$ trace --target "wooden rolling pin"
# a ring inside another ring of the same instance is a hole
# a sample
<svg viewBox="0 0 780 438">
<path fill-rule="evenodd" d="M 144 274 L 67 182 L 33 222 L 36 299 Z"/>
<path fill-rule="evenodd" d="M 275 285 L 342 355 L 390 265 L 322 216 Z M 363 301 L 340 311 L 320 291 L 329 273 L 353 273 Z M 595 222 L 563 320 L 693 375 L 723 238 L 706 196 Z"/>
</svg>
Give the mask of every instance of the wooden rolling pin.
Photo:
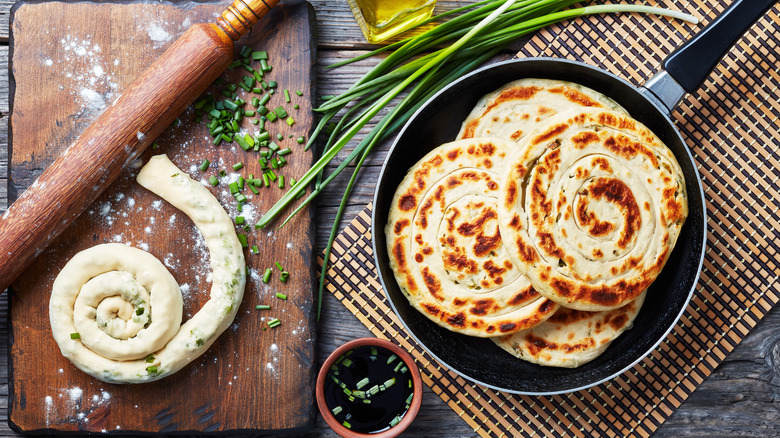
<svg viewBox="0 0 780 438">
<path fill-rule="evenodd" d="M 0 218 L 0 291 L 5 290 L 37 255 L 57 236 L 69 226 L 118 176 L 123 168 L 145 150 L 174 120 L 190 104 L 224 71 L 234 58 L 234 43 L 277 4 L 280 0 L 235 0 L 216 20 L 216 24 L 199 24 L 192 26 L 111 105 L 41 175 L 10 207 Z"/>
</svg>

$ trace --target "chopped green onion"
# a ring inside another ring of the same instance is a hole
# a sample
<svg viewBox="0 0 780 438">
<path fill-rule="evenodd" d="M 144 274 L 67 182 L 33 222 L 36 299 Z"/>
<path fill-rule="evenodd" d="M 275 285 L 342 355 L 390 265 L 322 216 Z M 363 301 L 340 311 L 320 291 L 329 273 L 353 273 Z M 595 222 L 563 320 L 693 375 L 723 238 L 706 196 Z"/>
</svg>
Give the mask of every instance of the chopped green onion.
<svg viewBox="0 0 780 438">
<path fill-rule="evenodd" d="M 229 184 L 229 187 L 230 193 L 236 195 L 234 194 L 238 193 L 238 186 L 237 182 L 233 182 Z"/>
<path fill-rule="evenodd" d="M 276 297 L 283 300 L 287 300 L 287 295 L 283 294 L 279 292 L 277 292 L 276 295 Z"/>
<path fill-rule="evenodd" d="M 251 53 L 251 56 L 253 60 L 266 60 L 268 59 L 268 55 L 266 51 L 255 51 Z"/>
<path fill-rule="evenodd" d="M 239 233 L 237 235 L 238 239 L 240 242 L 242 247 L 244 248 L 248 247 L 247 235 Z"/>
<path fill-rule="evenodd" d="M 271 308 L 271 306 L 269 305 L 256 305 L 255 308 L 257 310 L 270 310 Z"/>
<path fill-rule="evenodd" d="M 262 278 L 262 281 L 267 284 L 268 283 L 269 283 L 272 273 L 271 269 L 269 268 L 267 268 Z"/>
<path fill-rule="evenodd" d="M 243 46 L 240 52 L 240 57 L 245 58 L 249 56 L 253 53 L 250 46 Z"/>
<path fill-rule="evenodd" d="M 289 126 L 292 126 L 295 122 L 294 118 L 292 116 L 288 116 L 290 117 L 287 117 L 286 122 Z"/>
<path fill-rule="evenodd" d="M 277 261 L 276 263 L 275 261 L 275 265 L 280 271 L 284 271 L 284 270 L 281 264 Z"/>
<path fill-rule="evenodd" d="M 204 172 L 207 171 L 210 165 L 210 161 L 208 159 L 204 159 L 203 163 L 199 166 L 199 169 Z"/>
<path fill-rule="evenodd" d="M 278 178 L 278 187 L 281 189 L 285 188 L 284 187 L 284 175 L 279 175 Z"/>
<path fill-rule="evenodd" d="M 289 90 L 288 89 L 284 89 L 283 92 L 286 103 L 290 103 L 291 102 Z"/>
<path fill-rule="evenodd" d="M 242 216 L 237 216 L 236 215 L 235 222 L 237 225 L 241 225 L 245 223 L 245 218 Z"/>
<path fill-rule="evenodd" d="M 277 150 L 277 155 L 283 156 L 288 154 L 292 152 L 290 148 L 284 148 L 286 149 L 282 149 L 278 151 Z"/>
<path fill-rule="evenodd" d="M 209 179 L 209 183 L 213 186 L 217 186 L 219 183 L 219 181 L 217 177 L 215 176 L 211 176 Z"/>
<path fill-rule="evenodd" d="M 305 142 L 305 138 L 301 136 L 296 139 L 296 142 L 299 144 L 303 144 Z"/>
<path fill-rule="evenodd" d="M 146 368 L 146 371 L 150 374 L 156 374 L 158 371 L 158 367 L 156 366 L 150 366 Z"/>
<path fill-rule="evenodd" d="M 279 118 L 284 118 L 288 117 L 288 113 L 286 111 L 283 107 L 284 106 L 278 106 L 274 111 Z"/>
<path fill-rule="evenodd" d="M 295 92 L 298 96 L 302 96 L 303 94 L 304 93 L 300 90 L 296 90 Z"/>
<path fill-rule="evenodd" d="M 243 168 L 243 164 L 242 162 L 238 162 L 232 165 L 233 169 L 236 171 L 241 170 L 239 169 Z"/>
<path fill-rule="evenodd" d="M 76 332 L 70 334 L 70 338 L 74 340 L 79 340 L 80 338 L 80 333 Z"/>
</svg>

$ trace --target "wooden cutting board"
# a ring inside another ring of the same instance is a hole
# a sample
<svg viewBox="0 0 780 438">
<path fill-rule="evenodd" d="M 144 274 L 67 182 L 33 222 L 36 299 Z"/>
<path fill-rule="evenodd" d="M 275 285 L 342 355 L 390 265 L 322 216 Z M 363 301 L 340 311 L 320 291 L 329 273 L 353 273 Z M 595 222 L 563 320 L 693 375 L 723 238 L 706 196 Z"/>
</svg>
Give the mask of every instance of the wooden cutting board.
<svg viewBox="0 0 780 438">
<path fill-rule="evenodd" d="M 183 289 L 185 321 L 207 301 L 210 288 L 208 253 L 198 231 L 187 217 L 134 182 L 139 168 L 153 154 L 166 153 L 176 165 L 203 183 L 222 169 L 228 175 L 212 191 L 233 218 L 237 215 L 236 202 L 228 191 L 228 181 L 250 174 L 261 175 L 257 152 L 246 152 L 234 143 L 213 146 L 205 123 L 196 123 L 192 107 L 158 139 L 159 147 L 142 155 L 67 231 L 45 250 L 11 288 L 10 424 L 14 430 L 34 433 L 64 431 L 149 433 L 246 431 L 272 433 L 302 431 L 312 426 L 314 417 L 313 390 L 314 319 L 312 309 L 314 283 L 313 212 L 307 209 L 283 228 L 247 232 L 249 244 L 261 247 L 260 255 L 245 251 L 249 272 L 244 299 L 234 323 L 205 354 L 174 375 L 157 382 L 133 385 L 106 384 L 81 372 L 60 354 L 51 334 L 47 309 L 52 282 L 62 267 L 77 252 L 100 243 L 120 242 L 149 251 L 166 265 Z M 11 15 L 11 103 L 10 200 L 15 199 L 78 136 L 80 132 L 192 23 L 213 21 L 229 2 L 29 2 L 16 3 Z M 273 70 L 266 76 L 279 83 L 279 92 L 272 97 L 269 109 L 283 104 L 296 121 L 291 127 L 282 120 L 267 124 L 271 133 L 284 136 L 278 143 L 293 150 L 281 172 L 288 178 L 299 177 L 313 163 L 313 154 L 295 141 L 300 136 L 308 137 L 312 127 L 313 64 L 315 53 L 313 10 L 307 3 L 285 1 L 257 24 L 251 34 L 237 44 L 268 51 Z M 242 214 L 251 225 L 284 193 L 276 185 L 260 189 L 259 195 L 243 191 L 250 199 Z M 238 83 L 248 72 L 238 67 L 222 77 Z M 278 261 L 291 275 L 283 285 L 274 263 Z M 267 285 L 260 280 L 266 268 L 273 268 L 273 277 Z M 197 168 L 205 157 L 213 163 L 206 173 Z M 269 329 L 266 322 L 276 316 L 283 324 Z M 242 127 L 251 133 L 257 129 L 245 118 Z M 290 89 L 292 103 L 284 102 L 283 89 Z M 271 304 L 271 310 L 254 310 L 257 304 Z M 244 162 L 244 169 L 233 171 L 233 163 Z M 276 297 L 277 291 L 288 295 L 286 301 Z M 56 203 L 57 199 L 40 199 L 45 203 Z"/>
</svg>

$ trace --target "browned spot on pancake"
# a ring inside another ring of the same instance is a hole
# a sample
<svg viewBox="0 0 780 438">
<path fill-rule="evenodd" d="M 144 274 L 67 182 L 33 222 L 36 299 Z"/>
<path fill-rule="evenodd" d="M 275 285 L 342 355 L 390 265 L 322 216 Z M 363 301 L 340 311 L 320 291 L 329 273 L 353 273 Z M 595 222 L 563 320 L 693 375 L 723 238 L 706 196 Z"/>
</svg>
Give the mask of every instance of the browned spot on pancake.
<svg viewBox="0 0 780 438">
<path fill-rule="evenodd" d="M 498 188 L 498 184 L 494 181 L 490 180 L 487 184 L 488 189 L 493 190 L 497 190 Z"/>
<path fill-rule="evenodd" d="M 491 156 L 495 153 L 496 149 L 495 145 L 491 143 L 480 143 L 480 148 L 482 152 L 486 155 Z"/>
<path fill-rule="evenodd" d="M 418 221 L 419 225 L 423 228 L 427 228 L 428 223 L 427 220 L 427 216 L 429 212 L 433 206 L 433 202 L 429 197 L 422 205 L 418 213 Z"/>
<path fill-rule="evenodd" d="M 452 270 L 456 270 L 471 274 L 477 272 L 477 263 L 473 260 L 469 259 L 465 254 L 456 253 L 445 251 L 443 253 L 443 260 L 445 269 Z"/>
<path fill-rule="evenodd" d="M 416 196 L 409 194 L 407 194 L 402 196 L 399 200 L 398 205 L 399 209 L 403 211 L 410 211 L 416 207 Z"/>
<path fill-rule="evenodd" d="M 475 235 L 477 232 L 483 228 L 486 221 L 497 218 L 496 212 L 491 209 L 487 209 L 482 211 L 480 215 L 475 218 L 472 222 L 464 222 L 458 226 L 457 230 L 461 235 L 466 237 Z"/>
<path fill-rule="evenodd" d="M 464 131 L 461 137 L 462 139 L 473 138 L 475 130 L 478 125 L 480 120 L 479 119 L 475 119 L 468 122 L 464 129 Z"/>
<path fill-rule="evenodd" d="M 486 235 L 482 233 L 479 233 L 476 238 L 476 242 L 473 248 L 475 255 L 479 257 L 483 257 L 488 255 L 492 251 L 501 247 L 501 240 L 500 233 L 497 229 L 494 235 Z"/>
<path fill-rule="evenodd" d="M 609 172 L 611 171 L 611 167 L 608 160 L 604 157 L 594 157 L 591 163 L 593 167 L 597 167 L 601 169 Z"/>
<path fill-rule="evenodd" d="M 475 152 L 475 147 L 473 145 L 469 145 L 467 149 L 467 153 L 471 155 L 473 155 Z"/>
<path fill-rule="evenodd" d="M 495 327 L 493 325 L 489 325 L 486 329 L 486 332 L 489 333 L 493 333 L 495 331 Z"/>
<path fill-rule="evenodd" d="M 483 316 L 492 311 L 496 309 L 496 302 L 491 298 L 484 298 L 474 302 L 474 306 L 469 310 L 470 313 L 476 315 Z"/>
<path fill-rule="evenodd" d="M 466 304 L 467 301 L 461 299 L 456 297 L 456 298 L 453 299 L 453 305 L 459 307 L 465 304 Z"/>
<path fill-rule="evenodd" d="M 544 166 L 545 164 L 547 174 L 552 178 L 557 171 L 561 162 L 561 158 L 560 157 L 561 153 L 559 149 L 554 149 L 545 155 L 544 160 Z"/>
<path fill-rule="evenodd" d="M 493 164 L 492 161 L 488 159 L 484 159 L 486 160 L 483 160 L 483 167 L 487 169 L 493 168 L 492 167 Z"/>
<path fill-rule="evenodd" d="M 679 221 L 685 218 L 685 208 L 681 202 L 677 202 L 677 198 L 675 195 L 676 189 L 671 187 L 663 190 L 663 200 L 665 205 L 667 224 L 670 223 Z"/>
<path fill-rule="evenodd" d="M 442 157 L 438 155 L 435 155 L 435 156 L 430 159 L 429 159 L 427 163 L 431 164 L 434 167 L 440 166 L 443 161 Z"/>
<path fill-rule="evenodd" d="M 405 270 L 406 266 L 405 251 L 404 244 L 404 240 L 400 238 L 394 240 L 393 248 L 392 249 L 395 260 L 399 269 Z"/>
<path fill-rule="evenodd" d="M 472 321 L 471 324 L 472 327 L 475 328 L 479 327 L 480 323 L 477 321 Z"/>
<path fill-rule="evenodd" d="M 436 299 L 441 300 L 444 298 L 440 295 L 441 289 L 441 284 L 437 277 L 432 273 L 430 271 L 426 265 L 421 269 L 421 273 L 424 282 L 429 291 Z"/>
<path fill-rule="evenodd" d="M 577 206 L 577 217 L 581 224 L 585 225 L 589 225 L 589 234 L 592 236 L 601 236 L 605 235 L 613 230 L 613 226 L 610 222 L 601 221 L 588 209 L 588 205 L 585 199 L 581 199 Z"/>
<path fill-rule="evenodd" d="M 447 224 L 447 229 L 450 233 L 454 230 L 455 226 L 455 221 L 460 215 L 460 210 L 456 208 L 452 208 L 448 211 L 450 211 L 449 215 L 445 217 L 445 220 Z"/>
<path fill-rule="evenodd" d="M 549 284 L 558 296 L 565 297 L 571 296 L 575 291 L 575 286 L 571 282 L 557 278 L 554 278 L 549 281 Z"/>
<path fill-rule="evenodd" d="M 516 131 L 510 135 L 510 137 L 512 140 L 516 140 L 520 138 L 524 135 L 524 132 L 522 130 L 518 130 Z"/>
<path fill-rule="evenodd" d="M 559 135 L 566 130 L 570 126 L 566 123 L 560 123 L 548 129 L 544 132 L 538 135 L 531 141 L 530 145 L 536 145 L 541 143 L 546 142 L 555 137 Z"/>
<path fill-rule="evenodd" d="M 499 121 L 499 117 L 498 116 L 494 116 L 492 119 L 493 122 L 497 122 Z"/>
<path fill-rule="evenodd" d="M 565 97 L 570 101 L 580 106 L 589 107 L 603 107 L 600 103 L 590 98 L 590 97 L 578 90 L 567 86 L 561 86 L 548 90 L 552 93 L 561 94 Z"/>
<path fill-rule="evenodd" d="M 603 258 L 604 254 L 602 253 L 604 252 L 599 249 L 594 249 L 592 253 L 592 256 L 597 259 Z"/>
<path fill-rule="evenodd" d="M 441 311 L 441 310 L 438 306 L 425 303 L 421 303 L 422 307 L 430 314 L 434 316 L 437 316 Z"/>
<path fill-rule="evenodd" d="M 532 86 L 519 86 L 517 87 L 513 87 L 502 90 L 486 109 L 483 115 L 500 104 L 507 101 L 527 101 L 537 94 L 543 88 Z"/>
<path fill-rule="evenodd" d="M 483 265 L 484 270 L 488 272 L 489 277 L 495 279 L 502 274 L 506 272 L 506 269 L 501 267 L 494 264 L 492 260 L 487 260 Z"/>
<path fill-rule="evenodd" d="M 545 301 L 539 308 L 540 311 L 546 314 L 550 311 L 556 307 L 554 306 L 556 306 L 554 302 L 548 299 L 545 300 Z M 537 294 L 539 293 L 534 290 L 534 293 Z"/>
<path fill-rule="evenodd" d="M 432 254 L 433 252 L 433 248 L 427 246 L 422 249 L 422 253 L 427 256 Z"/>
<path fill-rule="evenodd" d="M 521 228 L 520 219 L 519 215 L 515 214 L 510 221 L 508 225 L 513 229 L 518 230 L 522 229 Z"/>
<path fill-rule="evenodd" d="M 594 346 L 596 341 L 592 338 L 588 338 L 582 342 L 573 344 L 565 343 L 561 344 L 550 342 L 542 338 L 536 336 L 531 333 L 525 335 L 526 346 L 532 356 L 536 357 L 543 351 L 547 350 L 552 351 L 562 351 L 568 353 L 572 353 L 576 351 L 583 351 Z"/>
<path fill-rule="evenodd" d="M 585 148 L 589 144 L 598 141 L 599 139 L 598 135 L 594 132 L 590 131 L 586 131 L 574 135 L 571 139 L 574 144 L 575 148 L 581 149 Z"/>
<path fill-rule="evenodd" d="M 451 316 L 445 321 L 454 327 L 457 327 L 461 328 L 465 326 L 465 314 L 462 312 L 459 313 Z"/>
<path fill-rule="evenodd" d="M 458 157 L 460 153 L 460 149 L 453 149 L 447 153 L 447 157 L 450 161 L 454 161 Z"/>
<path fill-rule="evenodd" d="M 415 240 L 418 244 L 422 245 L 424 243 L 422 234 L 418 234 L 415 236 Z"/>
<path fill-rule="evenodd" d="M 510 207 L 514 205 L 517 193 L 517 187 L 515 182 L 510 182 L 507 186 L 506 190 L 505 205 L 506 207 Z"/>
<path fill-rule="evenodd" d="M 522 303 L 526 301 L 526 300 L 535 296 L 538 294 L 533 288 L 530 287 L 520 291 L 511 298 L 508 302 L 508 304 L 514 306 Z"/>
<path fill-rule="evenodd" d="M 621 314 L 613 318 L 608 321 L 609 325 L 615 330 L 620 330 L 625 327 L 628 321 L 628 316 L 625 314 Z"/>
<path fill-rule="evenodd" d="M 625 248 L 632 239 L 641 226 L 641 216 L 638 206 L 631 190 L 626 184 L 619 180 L 611 178 L 600 178 L 591 185 L 591 194 L 594 199 L 599 199 L 604 198 L 608 201 L 617 205 L 623 213 L 624 219 L 624 225 L 622 234 L 616 245 L 621 248 Z M 593 226 L 590 231 L 594 233 Z"/>
<path fill-rule="evenodd" d="M 513 322 L 506 322 L 508 323 L 504 323 L 500 324 L 499 329 L 500 332 L 505 333 L 510 331 L 516 328 L 517 324 Z"/>
<path fill-rule="evenodd" d="M 527 245 L 522 238 L 518 238 L 516 242 L 517 254 L 518 258 L 522 261 L 529 264 L 534 263 L 538 260 L 536 252 L 533 246 Z"/>
<path fill-rule="evenodd" d="M 394 226 L 394 230 L 395 234 L 399 234 L 403 229 L 409 225 L 410 221 L 407 219 L 401 219 L 396 222 Z"/>
<path fill-rule="evenodd" d="M 564 257 L 564 253 L 562 249 L 558 247 L 552 234 L 548 232 L 537 231 L 537 236 L 539 240 L 539 247 L 543 250 L 548 254 L 555 257 L 562 258 Z"/>
<path fill-rule="evenodd" d="M 424 259 L 423 254 L 419 253 L 415 254 L 415 261 L 418 263 L 422 263 Z"/>
<path fill-rule="evenodd" d="M 442 186 L 438 186 L 435 191 L 434 195 L 434 199 L 437 201 L 439 201 L 443 200 L 444 196 L 444 189 Z"/>
<path fill-rule="evenodd" d="M 568 308 L 563 307 L 550 317 L 548 321 L 559 324 L 567 325 L 571 324 L 588 319 L 594 315 L 594 312 L 584 311 Z"/>
<path fill-rule="evenodd" d="M 544 183 L 538 178 L 534 178 L 531 182 L 529 189 L 531 198 L 535 205 L 536 209 L 531 212 L 532 219 L 542 219 L 539 215 L 540 213 L 546 216 L 550 215 L 552 212 L 552 201 L 547 199 L 546 198 L 546 192 Z"/>
</svg>

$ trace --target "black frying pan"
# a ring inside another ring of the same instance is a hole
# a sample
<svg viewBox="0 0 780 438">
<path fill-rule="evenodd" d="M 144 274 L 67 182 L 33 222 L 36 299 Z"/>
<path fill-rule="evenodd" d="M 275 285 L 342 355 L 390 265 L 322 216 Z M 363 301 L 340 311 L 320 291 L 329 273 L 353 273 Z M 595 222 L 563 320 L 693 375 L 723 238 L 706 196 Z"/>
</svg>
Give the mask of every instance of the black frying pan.
<svg viewBox="0 0 780 438">
<path fill-rule="evenodd" d="M 664 70 L 638 89 L 619 77 L 582 63 L 559 59 L 531 58 L 504 62 L 480 69 L 447 86 L 423 105 L 404 127 L 388 155 L 378 181 L 374 201 L 372 228 L 375 259 L 383 286 L 391 305 L 413 337 L 443 364 L 469 380 L 503 391 L 533 395 L 554 394 L 587 388 L 619 375 L 653 351 L 675 325 L 691 298 L 701 270 L 706 242 L 706 211 L 703 191 L 696 165 L 685 143 L 669 117 L 670 112 L 685 94 L 698 88 L 718 61 L 746 29 L 775 4 L 774 0 L 739 0 L 713 23 L 664 61 Z M 548 78 L 580 83 L 612 98 L 658 135 L 674 153 L 684 172 L 689 200 L 689 215 L 669 261 L 648 292 L 646 300 L 631 329 L 615 340 L 600 357 L 575 369 L 543 367 L 517 359 L 502 350 L 489 340 L 461 335 L 440 327 L 412 308 L 399 289 L 389 265 L 384 230 L 394 192 L 409 168 L 434 147 L 454 139 L 463 121 L 479 99 L 501 85 L 522 78 Z"/>
</svg>

